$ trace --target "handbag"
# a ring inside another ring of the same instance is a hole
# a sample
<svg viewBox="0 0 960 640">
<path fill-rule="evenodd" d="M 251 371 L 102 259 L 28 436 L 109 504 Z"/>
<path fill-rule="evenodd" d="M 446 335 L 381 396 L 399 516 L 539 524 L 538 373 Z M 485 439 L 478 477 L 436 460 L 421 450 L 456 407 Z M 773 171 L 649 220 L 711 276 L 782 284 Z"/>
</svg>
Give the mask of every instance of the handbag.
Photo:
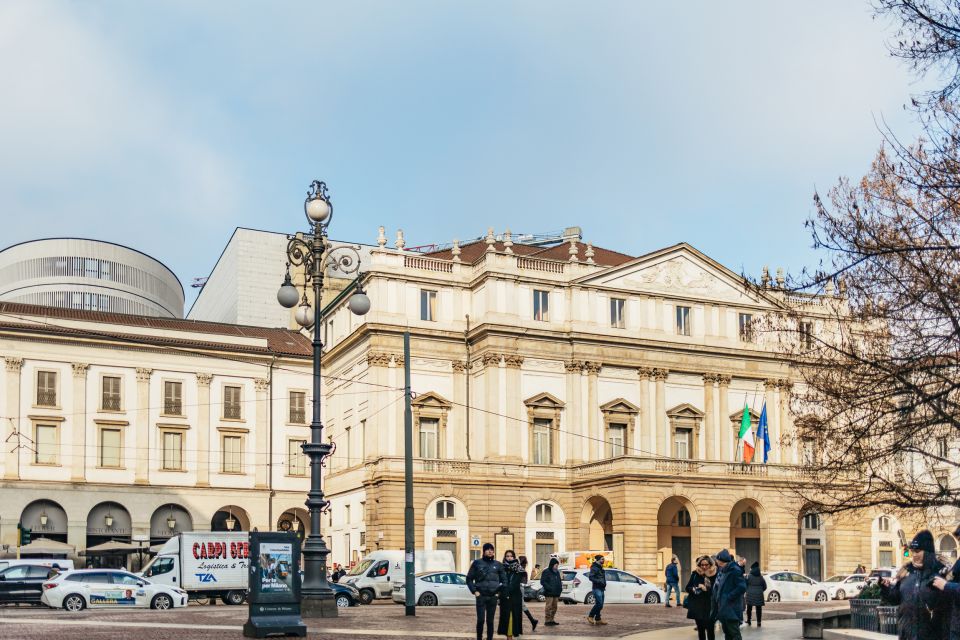
<svg viewBox="0 0 960 640">
<path fill-rule="evenodd" d="M 685 595 L 682 601 L 681 606 L 686 609 L 687 607 L 688 609 L 689 594 L 685 594 Z"/>
</svg>

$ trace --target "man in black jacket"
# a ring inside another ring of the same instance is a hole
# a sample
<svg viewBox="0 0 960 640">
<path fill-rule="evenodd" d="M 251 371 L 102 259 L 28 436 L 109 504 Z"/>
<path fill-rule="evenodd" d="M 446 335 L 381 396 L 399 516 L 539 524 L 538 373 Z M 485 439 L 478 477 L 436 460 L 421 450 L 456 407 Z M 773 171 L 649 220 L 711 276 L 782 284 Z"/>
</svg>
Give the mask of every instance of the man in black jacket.
<svg viewBox="0 0 960 640">
<path fill-rule="evenodd" d="M 603 567 L 604 555 L 598 554 L 591 565 L 589 572 L 588 577 L 592 585 L 592 595 L 594 599 L 594 603 L 588 615 L 588 623 L 598 625 L 607 625 L 606 621 L 601 620 L 601 613 L 604 603 L 606 580 L 605 572 Z"/>
<path fill-rule="evenodd" d="M 481 558 L 473 561 L 468 571 L 466 580 L 468 588 L 476 598 L 476 605 L 477 621 L 476 626 L 477 640 L 483 640 L 484 621 L 486 622 L 487 634 L 487 640 L 492 640 L 494 632 L 494 619 L 498 602 L 498 595 L 505 582 L 505 577 L 503 565 L 495 559 L 495 549 L 493 544 L 486 542 L 483 546 L 483 554 Z"/>
<path fill-rule="evenodd" d="M 555 617 L 558 606 L 559 598 L 562 592 L 562 579 L 558 569 L 559 561 L 557 558 L 551 558 L 548 568 L 540 574 L 540 581 L 545 599 L 545 626 L 556 626 L 559 624 L 555 621 Z"/>
</svg>

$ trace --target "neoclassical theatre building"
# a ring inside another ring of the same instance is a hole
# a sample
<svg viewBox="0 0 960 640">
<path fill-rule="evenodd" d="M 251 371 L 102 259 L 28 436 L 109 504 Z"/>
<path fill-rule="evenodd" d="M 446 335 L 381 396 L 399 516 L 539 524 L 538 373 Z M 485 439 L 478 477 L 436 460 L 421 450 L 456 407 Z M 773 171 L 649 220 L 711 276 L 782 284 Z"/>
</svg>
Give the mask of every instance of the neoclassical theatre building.
<svg viewBox="0 0 960 640">
<path fill-rule="evenodd" d="M 451 549 L 462 571 L 487 540 L 544 562 L 552 551 L 607 549 L 618 565 L 657 581 L 673 553 L 687 571 L 695 555 L 728 547 L 772 570 L 799 570 L 818 579 L 863 564 L 896 563 L 899 556 L 898 522 L 882 513 L 830 520 L 803 508 L 788 489 L 803 478 L 797 463 L 814 454 L 813 445 L 795 436 L 787 399 L 794 380 L 787 366 L 754 335 L 752 320 L 774 308 L 786 293 L 774 279 L 758 293 L 749 291 L 741 277 L 685 243 L 635 258 L 584 243 L 577 237 L 546 247 L 513 242 L 509 233 L 421 255 L 404 251 L 402 233 L 389 249 L 382 229 L 364 282 L 374 308 L 364 319 L 352 316 L 342 300 L 327 307 L 323 320 L 326 339 L 325 370 L 339 379 L 326 385 L 326 433 L 336 446 L 325 485 L 334 504 L 327 520 L 335 558 L 346 559 L 375 548 L 402 548 L 404 443 L 402 336 L 411 333 L 415 494 L 419 547 Z M 741 464 L 737 437 L 746 403 L 755 429 L 765 402 L 773 447 L 767 464 Z M 821 328 L 825 298 L 809 298 L 807 332 Z M 358 541 L 337 525 L 361 509 L 365 528 Z"/>
</svg>

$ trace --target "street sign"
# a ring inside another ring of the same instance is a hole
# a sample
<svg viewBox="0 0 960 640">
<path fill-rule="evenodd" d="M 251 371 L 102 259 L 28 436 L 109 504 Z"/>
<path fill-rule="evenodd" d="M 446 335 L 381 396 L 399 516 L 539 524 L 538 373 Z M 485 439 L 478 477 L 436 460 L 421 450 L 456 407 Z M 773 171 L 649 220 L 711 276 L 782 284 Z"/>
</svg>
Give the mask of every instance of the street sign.
<svg viewBox="0 0 960 640">
<path fill-rule="evenodd" d="M 301 618 L 300 540 L 294 532 L 250 532 L 248 619 L 242 628 L 244 637 L 263 638 L 274 634 L 306 636 L 306 627 Z"/>
<path fill-rule="evenodd" d="M 477 547 L 481 546 L 481 540 L 480 536 L 474 535 L 471 538 L 471 546 L 473 547 Z"/>
</svg>

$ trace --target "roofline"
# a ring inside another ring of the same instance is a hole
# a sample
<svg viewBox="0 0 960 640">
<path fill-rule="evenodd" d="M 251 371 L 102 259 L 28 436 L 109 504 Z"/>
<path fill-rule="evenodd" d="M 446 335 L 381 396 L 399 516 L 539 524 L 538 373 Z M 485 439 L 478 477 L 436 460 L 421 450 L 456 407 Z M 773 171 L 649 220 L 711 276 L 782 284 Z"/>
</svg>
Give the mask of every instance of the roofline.
<svg viewBox="0 0 960 640">
<path fill-rule="evenodd" d="M 159 264 L 171 274 L 181 289 L 181 294 L 185 299 L 185 290 L 180 279 L 172 269 L 160 260 L 144 252 L 129 246 L 115 242 L 90 238 L 76 237 L 49 237 L 23 241 L 10 245 L 0 250 L 0 254 L 10 249 L 26 244 L 56 240 L 78 240 L 110 245 L 120 247 L 139 254 Z"/>
</svg>

